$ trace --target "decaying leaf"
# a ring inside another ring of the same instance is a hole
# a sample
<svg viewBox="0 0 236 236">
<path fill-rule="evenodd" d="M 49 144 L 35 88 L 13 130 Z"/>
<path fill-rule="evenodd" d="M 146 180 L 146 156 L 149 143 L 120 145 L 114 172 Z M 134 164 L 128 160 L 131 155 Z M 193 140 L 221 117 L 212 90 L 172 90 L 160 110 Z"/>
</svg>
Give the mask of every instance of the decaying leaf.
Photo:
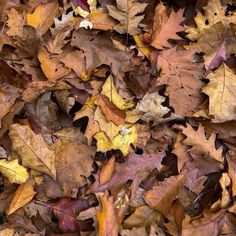
<svg viewBox="0 0 236 236">
<path fill-rule="evenodd" d="M 54 178 L 56 178 L 56 170 L 54 161 L 55 157 L 55 152 L 50 149 L 44 140 L 41 134 L 35 134 L 28 125 L 23 125 L 15 124 L 11 126 L 10 135 L 12 142 L 14 150 L 18 152 L 21 157 L 23 166 L 31 168 L 50 175 Z"/>
</svg>

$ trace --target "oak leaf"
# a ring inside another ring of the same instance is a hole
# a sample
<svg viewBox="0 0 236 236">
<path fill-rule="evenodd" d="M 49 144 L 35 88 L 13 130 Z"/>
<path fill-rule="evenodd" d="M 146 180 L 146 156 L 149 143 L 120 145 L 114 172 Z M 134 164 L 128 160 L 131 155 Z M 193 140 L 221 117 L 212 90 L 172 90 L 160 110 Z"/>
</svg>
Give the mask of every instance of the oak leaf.
<svg viewBox="0 0 236 236">
<path fill-rule="evenodd" d="M 162 104 L 165 100 L 166 99 L 157 92 L 156 92 L 149 94 L 147 93 L 137 105 L 136 108 L 138 110 L 143 113 L 143 115 L 141 119 L 147 122 L 152 121 L 156 121 L 162 118 L 163 118 L 163 116 L 169 112 L 169 109 L 166 107 L 162 106 Z"/>
<path fill-rule="evenodd" d="M 57 15 L 58 17 L 59 10 L 59 6 L 58 2 L 54 1 L 46 4 L 39 4 L 36 8 L 32 14 L 27 14 L 27 24 L 33 27 L 37 30 L 39 31 L 40 35 L 44 35 L 54 22 L 54 19 Z"/>
<path fill-rule="evenodd" d="M 99 228 L 98 233 L 99 236 L 114 236 L 118 235 L 118 222 L 114 206 L 114 201 L 112 196 L 102 195 L 104 196 L 100 196 L 101 208 L 101 210 L 96 212 L 97 217 L 98 221 Z"/>
<path fill-rule="evenodd" d="M 209 115 L 214 116 L 214 122 L 223 122 L 236 119 L 236 115 L 235 108 L 236 104 L 235 100 L 236 82 L 236 76 L 233 70 L 230 69 L 227 65 L 223 63 L 218 69 L 211 73 L 206 77 L 211 81 L 203 88 L 203 92 L 209 96 Z"/>
<path fill-rule="evenodd" d="M 7 210 L 7 214 L 9 215 L 13 213 L 30 202 L 33 198 L 36 193 L 34 190 L 34 181 L 30 179 L 29 180 L 19 186 L 13 197 Z"/>
<path fill-rule="evenodd" d="M 157 62 L 157 67 L 161 70 L 160 77 L 156 80 L 158 85 L 166 84 L 167 86 L 166 93 L 169 97 L 169 101 L 170 105 L 174 108 L 176 114 L 184 116 L 188 116 L 198 109 L 203 100 L 201 93 L 201 89 L 204 84 L 200 81 L 200 77 L 203 73 L 203 64 L 194 62 L 194 53 L 190 50 L 177 50 L 176 47 L 162 51 L 158 57 Z"/>
<path fill-rule="evenodd" d="M 0 159 L 0 172 L 6 177 L 7 177 L 10 182 L 13 183 L 21 184 L 25 182 L 29 177 L 29 173 L 28 175 L 27 169 L 20 165 L 19 164 L 17 159 L 10 161 L 8 161 L 4 159 Z"/>
<path fill-rule="evenodd" d="M 173 39 L 178 40 L 182 38 L 175 33 L 180 32 L 185 29 L 184 27 L 180 25 L 185 19 L 183 16 L 184 10 L 179 10 L 179 11 L 175 13 L 173 9 L 169 15 L 168 16 L 168 12 L 167 7 L 161 3 L 159 4 L 158 4 L 155 10 L 154 23 L 154 28 L 153 30 L 154 32 L 152 36 L 152 41 L 151 45 L 156 48 L 158 49 L 162 49 L 167 47 L 171 47 L 171 45 L 168 41 L 169 39 Z"/>
<path fill-rule="evenodd" d="M 103 64 L 110 66 L 112 71 L 115 76 L 122 77 L 124 72 L 128 71 L 132 68 L 132 64 L 130 60 L 132 56 L 131 52 L 121 50 L 116 48 L 110 38 L 109 34 L 105 33 L 99 34 L 93 34 L 90 32 L 83 29 L 79 29 L 79 30 L 74 32 L 72 38 L 71 45 L 79 48 L 83 50 L 86 56 L 86 69 L 89 73 L 95 69 Z M 90 42 L 89 44 L 86 42 Z"/>
<path fill-rule="evenodd" d="M 219 162 L 223 162 L 224 160 L 222 153 L 223 150 L 222 147 L 216 149 L 215 144 L 216 134 L 212 133 L 210 137 L 206 139 L 204 127 L 200 124 L 197 130 L 195 131 L 188 123 L 187 127 L 181 127 L 182 132 L 187 138 L 182 142 L 186 145 L 188 145 L 193 146 L 188 151 L 191 153 L 198 154 L 202 154 L 206 156 L 208 156 L 218 161 Z"/>
<path fill-rule="evenodd" d="M 141 12 L 142 14 L 145 8 L 146 8 L 147 4 L 138 2 L 139 1 L 133 0 L 116 0 L 117 4 L 117 7 L 111 5 L 107 5 L 108 11 L 109 11 L 109 15 L 120 22 L 120 23 L 114 26 L 114 29 L 121 34 L 130 33 L 128 34 L 135 35 L 139 33 L 140 33 L 140 29 L 138 27 L 140 23 L 143 19 L 145 15 L 140 15 Z"/>
<path fill-rule="evenodd" d="M 89 205 L 87 201 L 83 199 L 73 200 L 72 200 L 65 198 L 61 198 L 58 202 L 54 203 L 51 203 L 49 206 L 53 211 L 59 222 L 59 227 L 61 230 L 66 232 L 69 231 L 75 232 L 76 231 L 78 232 L 80 229 L 80 221 L 76 219 L 77 216 L 80 212 L 85 210 L 89 208 Z"/>
<path fill-rule="evenodd" d="M 168 214 L 170 210 L 172 203 L 177 196 L 179 192 L 180 187 L 182 184 L 183 180 L 183 176 L 179 175 L 180 176 L 173 176 L 166 179 L 162 182 L 161 182 L 156 186 L 155 186 L 150 190 L 146 191 L 143 196 L 144 199 L 147 204 L 151 207 L 159 211 L 164 215 Z"/>
<path fill-rule="evenodd" d="M 112 156 L 108 161 L 102 168 L 100 172 L 100 176 L 99 180 L 100 184 L 103 184 L 109 181 L 111 178 L 113 174 L 115 167 L 115 156 Z"/>
<path fill-rule="evenodd" d="M 32 131 L 30 127 L 26 125 L 13 124 L 10 129 L 9 135 L 12 141 L 12 145 L 14 150 L 18 152 L 22 160 L 22 165 L 26 167 L 31 168 L 50 175 L 54 178 L 56 177 L 56 170 L 54 160 L 55 156 L 55 152 L 50 149 L 44 140 L 41 134 L 36 134 Z"/>
<path fill-rule="evenodd" d="M 152 170 L 155 168 L 159 169 L 162 167 L 161 163 L 164 156 L 164 153 L 156 153 L 158 154 L 153 154 L 147 155 L 149 154 L 137 155 L 129 155 L 127 158 L 126 162 L 122 164 L 116 164 L 115 166 L 115 170 L 111 179 L 107 182 L 101 185 L 98 179 L 98 176 L 96 176 L 96 180 L 97 180 L 91 187 L 91 191 L 96 192 L 105 191 L 103 190 L 110 189 L 116 186 L 118 187 L 122 185 L 128 181 L 129 180 L 140 180 L 144 173 Z"/>
</svg>

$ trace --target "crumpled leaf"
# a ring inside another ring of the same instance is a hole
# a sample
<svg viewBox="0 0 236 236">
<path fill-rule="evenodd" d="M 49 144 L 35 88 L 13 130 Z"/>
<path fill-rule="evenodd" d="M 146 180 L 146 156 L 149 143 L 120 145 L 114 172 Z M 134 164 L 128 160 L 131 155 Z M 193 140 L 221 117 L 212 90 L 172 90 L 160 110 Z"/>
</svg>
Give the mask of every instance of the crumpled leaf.
<svg viewBox="0 0 236 236">
<path fill-rule="evenodd" d="M 141 119 L 147 122 L 151 121 L 156 121 L 162 118 L 163 118 L 163 116 L 169 112 L 169 109 L 166 107 L 162 106 L 162 104 L 165 100 L 166 99 L 157 92 L 156 92 L 149 94 L 147 93 L 138 104 L 137 103 L 136 109 L 144 113 Z"/>
<path fill-rule="evenodd" d="M 31 179 L 29 179 L 29 180 L 19 186 L 13 197 L 7 210 L 7 214 L 9 215 L 13 213 L 30 202 L 33 198 L 36 193 L 34 190 L 34 181 Z"/>
<path fill-rule="evenodd" d="M 169 39 L 173 39 L 178 40 L 182 38 L 175 33 L 180 32 L 185 29 L 184 27 L 180 25 L 185 19 L 183 16 L 184 10 L 184 8 L 182 11 L 182 9 L 175 13 L 173 9 L 170 14 L 169 16 L 167 12 L 167 7 L 161 3 L 159 4 L 158 4 L 155 10 L 154 23 L 154 32 L 152 36 L 152 46 L 158 49 L 162 49 L 166 47 L 171 47 L 171 45 L 168 41 Z"/>
<path fill-rule="evenodd" d="M 101 236 L 114 236 L 118 235 L 118 222 L 116 214 L 114 207 L 114 203 L 113 199 L 115 199 L 111 196 L 103 195 L 104 196 L 100 196 L 101 207 L 102 209 L 101 210 L 96 212 L 96 213 L 98 220 L 99 228 L 98 235 Z"/>
<path fill-rule="evenodd" d="M 7 177 L 10 182 L 13 183 L 21 184 L 25 182 L 29 177 L 29 173 L 28 175 L 27 169 L 20 165 L 19 164 L 17 159 L 10 161 L 8 161 L 4 159 L 0 159 L 0 172 L 6 177 Z"/>
<path fill-rule="evenodd" d="M 56 170 L 54 160 L 55 156 L 55 152 L 50 149 L 44 140 L 41 134 L 36 134 L 32 131 L 30 127 L 26 125 L 13 124 L 10 129 L 9 135 L 12 141 L 12 145 L 14 150 L 18 152 L 22 160 L 22 165 L 26 167 L 31 168 L 50 175 L 54 178 L 56 178 Z"/>
<path fill-rule="evenodd" d="M 144 17 L 144 15 L 140 15 L 144 10 L 146 8 L 147 4 L 138 2 L 139 1 L 133 0 L 116 0 L 117 4 L 117 7 L 116 7 L 112 5 L 107 5 L 108 11 L 109 11 L 109 15 L 120 22 L 120 23 L 114 26 L 114 29 L 118 32 L 122 34 L 128 33 L 132 35 L 134 35 L 140 33 L 140 29 L 138 27 L 140 23 Z"/>
<path fill-rule="evenodd" d="M 143 175 L 144 173 L 154 169 L 155 168 L 160 169 L 162 165 L 161 164 L 162 160 L 164 156 L 164 153 L 156 153 L 158 154 L 153 154 L 147 155 L 149 154 L 137 155 L 129 155 L 126 162 L 121 164 L 116 163 L 114 173 L 111 179 L 107 182 L 103 184 L 100 184 L 99 180 L 97 178 L 97 182 L 93 183 L 95 184 L 91 186 L 91 191 L 96 192 L 105 191 L 103 190 L 110 189 L 115 186 L 120 186 L 127 182 L 129 180 L 131 180 L 136 181 L 136 180 L 140 181 L 140 179 Z"/>
<path fill-rule="evenodd" d="M 222 147 L 216 149 L 215 144 L 216 134 L 212 133 L 210 137 L 206 139 L 204 127 L 200 123 L 198 128 L 196 131 L 188 124 L 187 123 L 187 127 L 180 127 L 182 131 L 182 132 L 187 138 L 182 142 L 186 145 L 188 145 L 192 146 L 190 150 L 188 151 L 191 153 L 198 154 L 202 154 L 206 156 L 208 156 L 220 162 L 221 162 L 225 161 L 222 155 L 222 151 L 223 151 Z"/>
<path fill-rule="evenodd" d="M 210 81 L 210 83 L 206 85 L 207 86 L 203 88 L 203 92 L 207 94 L 209 97 L 209 115 L 212 115 L 214 118 L 214 122 L 223 122 L 231 120 L 235 120 L 236 118 L 235 106 L 236 106 L 235 100 L 236 82 L 236 78 L 235 74 L 227 65 L 223 63 L 218 69 L 213 72 L 209 73 L 207 77 Z"/>
<path fill-rule="evenodd" d="M 76 218 L 76 217 L 80 212 L 85 210 L 89 208 L 89 205 L 87 201 L 83 199 L 73 200 L 72 200 L 65 198 L 61 198 L 58 202 L 54 203 L 51 203 L 49 206 L 53 211 L 59 222 L 59 227 L 62 231 L 67 232 L 67 231 L 74 232 L 78 232 L 80 229 L 80 223 Z"/>
<path fill-rule="evenodd" d="M 40 35 L 44 35 L 54 22 L 54 18 L 58 15 L 58 12 L 59 6 L 57 1 L 53 1 L 46 4 L 39 4 L 32 14 L 27 14 L 27 24 L 33 27 L 39 31 Z"/>
</svg>

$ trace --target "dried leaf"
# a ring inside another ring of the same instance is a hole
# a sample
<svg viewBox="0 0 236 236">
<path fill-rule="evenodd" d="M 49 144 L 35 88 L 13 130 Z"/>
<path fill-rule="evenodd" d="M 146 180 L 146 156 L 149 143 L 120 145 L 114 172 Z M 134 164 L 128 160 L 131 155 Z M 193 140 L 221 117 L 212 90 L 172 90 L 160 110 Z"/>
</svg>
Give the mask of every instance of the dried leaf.
<svg viewBox="0 0 236 236">
<path fill-rule="evenodd" d="M 12 141 L 13 149 L 17 151 L 21 157 L 23 166 L 34 169 L 39 171 L 51 175 L 54 179 L 56 176 L 56 170 L 54 162 L 55 152 L 48 147 L 41 134 L 36 134 L 31 130 L 29 126 L 27 126 L 16 124 L 12 124 L 9 135 Z"/>
<path fill-rule="evenodd" d="M 30 179 L 30 180 L 27 181 L 19 186 L 13 197 L 7 210 L 7 214 L 9 215 L 13 213 L 30 202 L 33 198 L 36 193 L 34 190 L 34 181 Z"/>
</svg>

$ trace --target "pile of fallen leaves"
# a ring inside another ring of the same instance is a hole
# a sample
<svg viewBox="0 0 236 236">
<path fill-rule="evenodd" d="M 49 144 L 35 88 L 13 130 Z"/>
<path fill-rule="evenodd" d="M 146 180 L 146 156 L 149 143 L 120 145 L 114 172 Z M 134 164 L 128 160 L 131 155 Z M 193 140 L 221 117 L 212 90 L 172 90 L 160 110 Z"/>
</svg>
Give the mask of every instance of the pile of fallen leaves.
<svg viewBox="0 0 236 236">
<path fill-rule="evenodd" d="M 186 0 L 180 1 L 130 0 L 0 0 L 0 236 L 30 236 L 57 235 L 74 236 L 79 235 L 120 236 L 199 236 L 236 235 L 236 19 L 236 4 L 234 0 Z"/>
</svg>

